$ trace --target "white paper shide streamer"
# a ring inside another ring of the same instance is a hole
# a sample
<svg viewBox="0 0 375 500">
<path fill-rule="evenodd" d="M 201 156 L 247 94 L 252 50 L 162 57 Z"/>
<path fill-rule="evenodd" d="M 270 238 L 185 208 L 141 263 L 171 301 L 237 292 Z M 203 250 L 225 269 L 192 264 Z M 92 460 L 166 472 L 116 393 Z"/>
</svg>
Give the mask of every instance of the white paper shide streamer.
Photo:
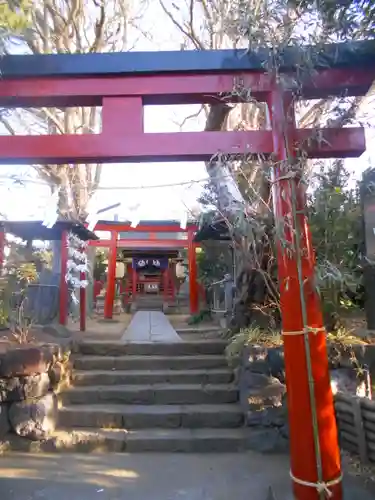
<svg viewBox="0 0 375 500">
<path fill-rule="evenodd" d="M 56 190 L 51 196 L 45 208 L 44 213 L 43 220 L 42 224 L 48 228 L 52 228 L 56 222 L 58 218 L 58 206 L 59 190 Z"/>
<path fill-rule="evenodd" d="M 73 289 L 71 295 L 73 303 L 77 305 L 79 302 L 75 293 L 75 289 L 86 288 L 88 285 L 88 280 L 80 280 L 80 272 L 88 273 L 88 262 L 86 252 L 87 242 L 83 241 L 76 235 L 69 232 L 67 240 L 68 251 L 67 270 L 65 279 L 69 286 Z"/>
</svg>

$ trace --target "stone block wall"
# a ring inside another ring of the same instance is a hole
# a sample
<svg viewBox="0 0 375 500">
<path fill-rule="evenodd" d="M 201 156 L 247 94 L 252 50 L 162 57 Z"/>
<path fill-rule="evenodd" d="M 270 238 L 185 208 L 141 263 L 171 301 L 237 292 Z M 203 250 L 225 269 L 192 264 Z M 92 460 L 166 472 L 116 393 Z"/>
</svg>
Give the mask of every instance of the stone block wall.
<svg viewBox="0 0 375 500">
<path fill-rule="evenodd" d="M 57 399 L 56 395 L 62 387 L 70 383 L 71 366 L 69 362 L 70 348 L 50 344 L 43 346 L 23 346 L 19 348 L 12 349 L 0 354 L 0 441 L 5 442 L 7 434 L 11 433 L 30 440 L 44 440 L 54 431 L 57 420 Z"/>
<path fill-rule="evenodd" d="M 252 346 L 244 349 L 235 372 L 240 394 L 240 403 L 245 414 L 246 425 L 252 428 L 250 447 L 256 451 L 266 453 L 272 452 L 277 453 L 287 452 L 289 447 L 286 399 L 286 390 L 284 372 L 284 360 L 282 348 L 270 348 L 258 346 Z"/>
<path fill-rule="evenodd" d="M 235 371 L 240 394 L 240 402 L 244 412 L 247 426 L 252 428 L 250 443 L 251 448 L 260 452 L 277 453 L 289 451 L 287 406 L 284 357 L 283 347 L 247 346 L 243 351 L 241 356 L 234 361 L 236 366 Z M 348 347 L 337 344 L 329 344 L 328 353 L 331 372 L 331 384 L 334 394 L 346 394 L 355 397 L 363 397 L 366 390 L 364 381 L 352 365 L 368 366 L 370 370 L 375 370 L 375 345 L 356 345 Z"/>
<path fill-rule="evenodd" d="M 362 463 L 366 464 L 370 462 L 375 463 L 375 401 L 367 398 L 338 393 L 335 398 L 335 406 L 341 447 L 359 456 Z"/>
</svg>

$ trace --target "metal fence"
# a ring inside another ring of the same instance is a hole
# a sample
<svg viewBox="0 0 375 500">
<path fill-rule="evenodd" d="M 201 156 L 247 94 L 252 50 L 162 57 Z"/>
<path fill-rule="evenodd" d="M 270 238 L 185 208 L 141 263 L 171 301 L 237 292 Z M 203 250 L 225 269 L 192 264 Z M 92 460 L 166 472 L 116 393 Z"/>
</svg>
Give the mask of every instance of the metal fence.
<svg viewBox="0 0 375 500">
<path fill-rule="evenodd" d="M 234 297 L 234 283 L 230 275 L 226 275 L 222 280 L 215 282 L 211 284 L 208 290 L 209 294 L 209 301 L 211 313 L 215 314 L 219 314 L 225 316 L 231 316 L 233 311 Z"/>
</svg>

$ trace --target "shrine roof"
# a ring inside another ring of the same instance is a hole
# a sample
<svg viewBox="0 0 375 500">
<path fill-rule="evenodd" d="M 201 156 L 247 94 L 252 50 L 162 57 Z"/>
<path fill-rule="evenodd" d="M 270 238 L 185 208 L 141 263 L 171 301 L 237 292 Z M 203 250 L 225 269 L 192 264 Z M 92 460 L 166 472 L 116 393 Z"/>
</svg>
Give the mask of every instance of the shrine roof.
<svg viewBox="0 0 375 500">
<path fill-rule="evenodd" d="M 118 231 L 125 230 L 134 231 L 141 230 L 145 228 L 153 228 L 162 230 L 168 227 L 173 229 L 180 228 L 179 231 L 184 231 L 180 226 L 180 220 L 174 220 L 140 220 L 136 227 L 131 227 L 131 221 L 123 221 L 103 220 L 99 220 L 96 225 L 96 228 L 101 227 L 95 230 L 105 230 L 106 225 L 111 229 L 116 227 Z M 193 227 L 197 225 L 196 221 L 191 220 L 187 222 L 187 227 Z"/>
<path fill-rule="evenodd" d="M 153 249 L 149 249 L 145 247 L 146 248 L 133 249 L 119 248 L 118 250 L 122 253 L 123 257 L 128 258 L 136 256 L 148 257 L 153 258 L 151 257 L 156 257 L 167 256 L 171 258 L 177 258 L 179 254 L 179 250 L 168 248 Z"/>
<path fill-rule="evenodd" d="M 62 235 L 64 231 L 70 231 L 84 241 L 93 240 L 99 240 L 98 236 L 94 233 L 86 228 L 82 223 L 74 221 L 57 221 L 51 229 L 43 225 L 43 221 L 1 221 L 0 224 L 4 231 L 20 238 L 25 241 L 31 240 L 54 241 L 62 240 Z"/>
<path fill-rule="evenodd" d="M 12 55 L 2 57 L 1 64 L 1 79 L 43 77 L 79 77 L 140 75 L 202 73 L 255 71 L 263 73 L 266 62 L 270 59 L 270 50 L 266 48 L 261 48 L 255 51 L 249 51 L 244 49 L 230 50 L 200 51 L 196 50 L 182 51 L 95 53 L 85 54 Z M 370 66 L 375 67 L 375 40 L 324 45 L 320 47 L 308 46 L 302 48 L 288 47 L 281 53 L 279 70 L 284 71 L 295 71 L 298 66 L 306 66 L 306 60 L 309 60 L 309 65 L 317 69 L 340 68 L 366 68 Z"/>
<path fill-rule="evenodd" d="M 204 224 L 197 232 L 195 236 L 194 241 L 198 243 L 205 241 L 223 241 L 227 242 L 231 241 L 231 236 L 230 238 L 228 227 L 225 220 L 221 219 L 208 224 Z"/>
</svg>

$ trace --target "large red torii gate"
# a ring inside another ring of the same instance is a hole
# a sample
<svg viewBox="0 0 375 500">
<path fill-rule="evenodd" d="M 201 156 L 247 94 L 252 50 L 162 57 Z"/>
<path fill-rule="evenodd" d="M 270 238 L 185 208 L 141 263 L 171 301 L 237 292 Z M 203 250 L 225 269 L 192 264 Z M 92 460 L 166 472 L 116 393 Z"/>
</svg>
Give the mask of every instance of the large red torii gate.
<svg viewBox="0 0 375 500">
<path fill-rule="evenodd" d="M 365 137 L 363 128 L 320 129 L 318 141 L 313 130 L 296 128 L 291 107 L 294 89 L 302 99 L 314 99 L 332 96 L 357 96 L 366 94 L 375 77 L 375 44 L 371 41 L 303 49 L 287 48 L 283 51 L 279 69 L 284 81 L 294 82 L 305 51 L 309 52 L 316 70 L 286 91 L 280 88 L 272 75 L 265 73 L 264 64 L 271 58 L 267 49 L 253 53 L 241 50 L 59 55 L 13 56 L 1 58 L 0 107 L 35 107 L 102 106 L 102 130 L 100 134 L 84 135 L 0 136 L 0 164 L 21 163 L 57 164 L 91 162 L 140 162 L 206 160 L 220 152 L 228 154 L 275 154 L 280 166 L 274 168 L 273 195 L 275 216 L 280 222 L 292 217 L 297 223 L 292 229 L 284 228 L 285 239 L 295 248 L 295 252 L 286 252 L 280 244 L 278 251 L 279 279 L 283 325 L 290 428 L 291 474 L 295 496 L 299 500 L 323 499 L 329 489 L 332 500 L 342 500 L 340 461 L 333 401 L 330 385 L 325 335 L 319 301 L 314 286 L 314 260 L 305 212 L 305 196 L 300 182 L 285 175 L 281 162 L 294 156 L 301 145 L 309 158 L 358 157 L 365 151 Z M 217 103 L 225 96 L 227 103 L 234 89 L 242 86 L 251 90 L 252 98 L 268 103 L 273 130 L 230 132 L 143 133 L 143 105 L 155 104 Z"/>
</svg>

